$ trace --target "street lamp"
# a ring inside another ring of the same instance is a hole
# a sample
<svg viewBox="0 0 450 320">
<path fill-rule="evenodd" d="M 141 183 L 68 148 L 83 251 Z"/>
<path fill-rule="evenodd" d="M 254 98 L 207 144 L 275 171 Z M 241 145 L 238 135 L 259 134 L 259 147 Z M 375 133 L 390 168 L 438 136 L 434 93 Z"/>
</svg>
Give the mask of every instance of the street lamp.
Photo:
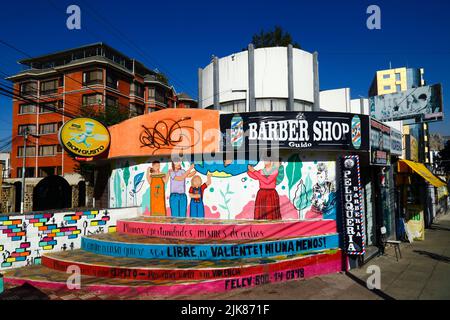
<svg viewBox="0 0 450 320">
<path fill-rule="evenodd" d="M 23 156 L 22 175 L 21 202 L 20 213 L 23 214 L 24 212 L 24 208 L 25 188 L 25 184 L 26 160 L 26 156 L 27 140 L 29 135 L 35 137 L 35 138 L 39 138 L 39 136 L 35 135 L 29 133 L 29 129 L 30 128 L 26 127 L 23 133 L 24 141 L 23 152 Z"/>
</svg>

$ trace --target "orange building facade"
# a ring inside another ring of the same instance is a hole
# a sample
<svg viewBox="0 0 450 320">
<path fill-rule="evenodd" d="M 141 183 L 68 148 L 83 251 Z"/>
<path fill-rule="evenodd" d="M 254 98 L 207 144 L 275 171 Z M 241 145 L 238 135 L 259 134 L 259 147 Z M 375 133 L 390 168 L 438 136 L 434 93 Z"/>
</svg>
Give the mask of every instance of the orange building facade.
<svg viewBox="0 0 450 320">
<path fill-rule="evenodd" d="M 21 178 L 24 157 L 24 132 L 28 132 L 26 155 L 26 177 L 42 178 L 51 175 L 62 175 L 75 172 L 77 162 L 62 149 L 58 141 L 58 132 L 63 123 L 74 117 L 85 115 L 87 110 L 95 110 L 99 108 L 112 108 L 125 112 L 131 117 L 166 108 L 197 108 L 197 102 L 185 94 L 177 94 L 173 87 L 163 82 L 156 72 L 152 71 L 136 60 L 129 58 L 106 44 L 95 44 L 20 61 L 27 69 L 9 78 L 14 84 L 15 93 L 17 97 L 13 102 L 11 165 L 11 178 Z"/>
</svg>

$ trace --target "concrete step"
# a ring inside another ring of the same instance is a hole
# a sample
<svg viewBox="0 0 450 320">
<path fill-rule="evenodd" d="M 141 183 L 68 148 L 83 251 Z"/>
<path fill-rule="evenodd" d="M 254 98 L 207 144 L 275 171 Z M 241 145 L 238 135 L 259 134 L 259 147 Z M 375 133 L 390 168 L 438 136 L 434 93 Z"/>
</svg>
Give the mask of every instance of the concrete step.
<svg viewBox="0 0 450 320">
<path fill-rule="evenodd" d="M 188 260 L 150 260 L 127 258 L 119 258 L 100 255 L 80 250 L 69 251 L 49 254 L 42 257 L 42 264 L 51 269 L 64 272 L 71 266 L 78 266 L 83 275 L 99 277 L 146 281 L 147 280 L 204 280 L 239 277 L 262 273 L 310 266 L 316 264 L 341 260 L 341 254 L 339 250 L 328 250 L 314 254 L 286 256 L 280 256 L 272 258 L 254 258 L 230 260 L 206 260 L 202 261 Z"/>
</svg>

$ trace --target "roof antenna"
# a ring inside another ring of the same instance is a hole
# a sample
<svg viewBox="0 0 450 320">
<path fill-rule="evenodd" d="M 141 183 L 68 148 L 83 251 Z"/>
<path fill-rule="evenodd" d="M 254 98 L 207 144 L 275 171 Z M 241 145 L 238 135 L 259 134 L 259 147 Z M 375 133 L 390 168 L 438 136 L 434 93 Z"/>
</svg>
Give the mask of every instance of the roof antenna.
<svg viewBox="0 0 450 320">
<path fill-rule="evenodd" d="M 389 61 L 389 69 L 392 69 L 391 61 Z"/>
</svg>

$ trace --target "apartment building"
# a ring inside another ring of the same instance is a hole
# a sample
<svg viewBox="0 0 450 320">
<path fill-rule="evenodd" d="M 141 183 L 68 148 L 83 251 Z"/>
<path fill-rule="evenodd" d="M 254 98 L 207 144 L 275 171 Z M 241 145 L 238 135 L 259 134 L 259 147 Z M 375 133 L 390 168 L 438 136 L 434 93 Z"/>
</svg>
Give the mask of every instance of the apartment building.
<svg viewBox="0 0 450 320">
<path fill-rule="evenodd" d="M 59 146 L 57 134 L 61 125 L 72 117 L 82 115 L 83 111 L 114 107 L 118 110 L 129 112 L 130 116 L 135 116 L 165 108 L 182 107 L 196 107 L 196 101 L 182 94 L 179 101 L 174 88 L 164 81 L 161 76 L 138 61 L 127 56 L 102 42 L 19 61 L 24 70 L 9 78 L 14 84 L 15 91 L 24 99 L 13 99 L 13 118 L 11 160 L 11 178 L 18 178 L 22 177 L 22 166 L 24 154 L 24 133 L 29 132 L 26 150 L 25 176 L 37 178 L 74 172 L 76 162 Z"/>
</svg>

